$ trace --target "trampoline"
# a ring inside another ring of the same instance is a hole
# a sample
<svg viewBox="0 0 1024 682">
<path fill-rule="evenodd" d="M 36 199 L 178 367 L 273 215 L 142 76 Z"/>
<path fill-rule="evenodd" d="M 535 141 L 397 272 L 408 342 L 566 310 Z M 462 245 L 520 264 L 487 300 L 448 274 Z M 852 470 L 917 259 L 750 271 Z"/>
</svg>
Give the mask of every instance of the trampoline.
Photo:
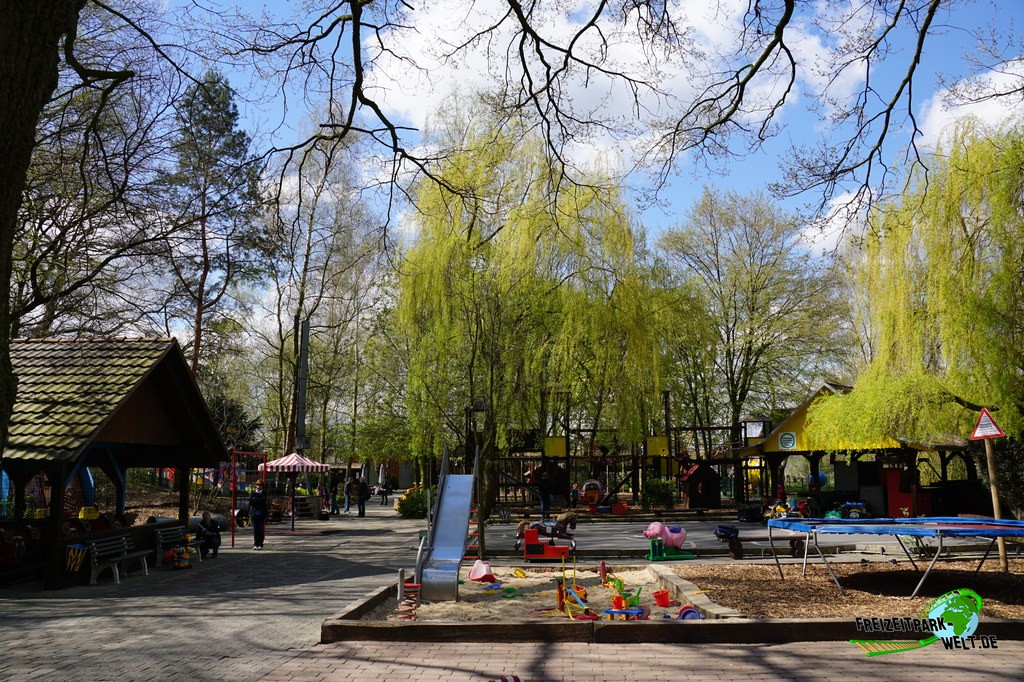
<svg viewBox="0 0 1024 682">
<path fill-rule="evenodd" d="M 916 538 L 937 538 L 937 547 L 933 557 L 910 597 L 915 597 L 920 590 L 942 552 L 944 538 L 973 537 L 983 537 L 991 540 L 975 571 L 976 576 L 999 538 L 1014 537 L 1024 537 L 1024 521 L 1000 520 L 989 518 L 959 517 L 924 517 L 920 518 L 855 519 L 820 519 L 786 518 L 768 520 L 769 538 L 780 576 L 785 580 L 774 545 L 773 528 L 806 534 L 802 575 L 806 575 L 808 550 L 812 543 L 827 571 L 842 594 L 846 594 L 819 546 L 817 540 L 819 534 L 865 534 L 894 536 L 915 569 L 920 570 L 900 536 L 908 536 Z"/>
</svg>

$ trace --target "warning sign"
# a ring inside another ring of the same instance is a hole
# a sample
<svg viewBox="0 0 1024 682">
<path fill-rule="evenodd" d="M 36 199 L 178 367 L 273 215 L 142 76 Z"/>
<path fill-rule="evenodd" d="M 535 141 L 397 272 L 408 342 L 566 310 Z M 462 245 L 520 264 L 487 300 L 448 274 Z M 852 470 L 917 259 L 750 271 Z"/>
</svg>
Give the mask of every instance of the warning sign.
<svg viewBox="0 0 1024 682">
<path fill-rule="evenodd" d="M 1005 434 L 996 423 L 987 409 L 983 408 L 970 438 L 972 440 L 976 440 L 999 437 L 1004 437 Z"/>
</svg>

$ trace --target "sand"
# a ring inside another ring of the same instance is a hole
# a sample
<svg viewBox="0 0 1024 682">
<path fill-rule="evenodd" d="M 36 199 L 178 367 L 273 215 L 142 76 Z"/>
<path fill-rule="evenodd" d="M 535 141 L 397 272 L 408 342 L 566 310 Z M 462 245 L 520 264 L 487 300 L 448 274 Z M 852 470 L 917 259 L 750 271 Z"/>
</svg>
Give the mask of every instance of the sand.
<svg viewBox="0 0 1024 682">
<path fill-rule="evenodd" d="M 468 581 L 470 565 L 464 567 L 460 577 L 466 581 L 459 586 L 459 601 L 422 602 L 417 609 L 417 621 L 500 621 L 532 619 L 538 617 L 569 618 L 566 614 L 557 610 L 557 581 L 563 579 L 561 565 L 551 566 L 491 567 L 496 583 Z M 578 564 L 574 572 L 571 564 L 566 567 L 564 579 L 568 586 L 582 587 L 586 593 L 586 603 L 589 609 L 599 615 L 612 606 L 611 599 L 618 593 L 614 588 L 602 586 L 598 566 Z M 609 573 L 623 581 L 623 589 L 639 595 L 639 606 L 650 609 L 650 618 L 679 615 L 680 605 L 672 607 L 657 607 L 652 593 L 658 589 L 654 574 L 645 568 L 627 568 L 619 571 L 610 566 Z M 567 597 L 574 615 L 582 612 L 582 607 Z M 392 613 L 387 613 L 387 620 L 399 619 Z M 514 573 L 518 568 L 526 577 L 519 577 Z M 394 608 L 394 603 L 389 603 L 388 612 Z"/>
</svg>

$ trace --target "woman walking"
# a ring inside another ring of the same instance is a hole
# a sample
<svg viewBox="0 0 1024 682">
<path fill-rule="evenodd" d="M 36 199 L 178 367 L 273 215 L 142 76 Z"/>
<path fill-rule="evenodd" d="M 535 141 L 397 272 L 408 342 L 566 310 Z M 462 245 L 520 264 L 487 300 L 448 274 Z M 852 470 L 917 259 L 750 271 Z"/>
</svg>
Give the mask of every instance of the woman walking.
<svg viewBox="0 0 1024 682">
<path fill-rule="evenodd" d="M 254 540 L 253 550 L 259 550 L 263 549 L 265 538 L 265 532 L 267 517 L 269 513 L 268 500 L 267 494 L 264 489 L 262 480 L 257 480 L 253 485 L 253 489 L 249 499 L 249 514 L 253 526 Z"/>
</svg>

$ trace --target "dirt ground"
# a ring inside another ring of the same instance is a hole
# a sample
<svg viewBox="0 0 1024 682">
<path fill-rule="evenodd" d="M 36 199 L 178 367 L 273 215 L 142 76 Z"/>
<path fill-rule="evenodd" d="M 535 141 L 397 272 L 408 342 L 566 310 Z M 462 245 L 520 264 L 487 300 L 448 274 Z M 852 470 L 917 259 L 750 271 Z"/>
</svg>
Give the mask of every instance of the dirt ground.
<svg viewBox="0 0 1024 682">
<path fill-rule="evenodd" d="M 1011 560 L 1009 575 L 999 572 L 998 558 L 989 557 L 979 575 L 973 575 L 978 561 L 939 562 L 929 576 L 917 598 L 907 599 L 921 577 L 908 562 L 830 563 L 847 593 L 841 596 L 822 564 L 809 565 L 807 577 L 801 577 L 800 565 L 783 565 L 785 580 L 781 580 L 775 565 L 731 564 L 671 564 L 676 574 L 698 585 L 713 602 L 736 609 L 750 617 L 767 618 L 822 618 L 852 615 L 888 617 L 918 616 L 931 600 L 952 589 L 964 587 L 972 589 L 983 598 L 982 617 L 1005 618 L 1024 618 L 1024 560 Z"/>
<path fill-rule="evenodd" d="M 810 618 L 919 616 L 932 599 L 955 588 L 967 587 L 981 594 L 984 602 L 982 617 L 1024 619 L 1024 560 L 1012 560 L 1009 575 L 999 572 L 997 559 L 989 558 L 979 576 L 974 576 L 976 561 L 940 562 L 929 577 L 917 599 L 907 599 L 920 577 L 907 562 L 831 563 L 847 594 L 841 595 L 821 564 L 810 564 L 806 578 L 802 578 L 800 565 L 783 565 L 785 580 L 780 579 L 775 564 L 710 563 L 704 564 L 687 563 L 661 564 L 694 584 L 713 602 L 733 608 L 751 618 Z M 524 567 L 525 579 L 514 575 L 515 567 L 492 567 L 492 572 L 501 587 L 488 591 L 486 584 L 466 580 L 459 588 L 459 601 L 424 603 L 417 608 L 417 621 L 488 621 L 528 619 L 535 617 L 566 617 L 556 611 L 556 581 L 562 577 L 560 565 L 546 568 Z M 653 577 L 641 564 L 634 570 L 618 570 L 614 574 L 623 580 L 625 587 L 640 591 L 640 605 L 650 609 L 650 618 L 675 617 L 681 606 L 661 607 L 655 605 Z M 587 589 L 589 606 L 599 615 L 610 606 L 614 590 L 602 586 L 595 566 L 580 564 L 576 572 L 576 583 Z M 391 601 L 370 618 L 396 620 Z M 686 605 L 689 593 L 675 597 Z M 464 580 L 468 575 L 469 565 L 463 571 Z"/>
<path fill-rule="evenodd" d="M 178 517 L 178 492 L 153 486 L 134 484 L 126 504 L 126 512 L 134 515 L 134 525 L 144 524 L 151 517 Z M 230 497 L 220 496 L 212 498 L 207 493 L 200 504 L 203 511 L 207 510 L 217 513 L 229 514 L 231 506 Z"/>
</svg>

